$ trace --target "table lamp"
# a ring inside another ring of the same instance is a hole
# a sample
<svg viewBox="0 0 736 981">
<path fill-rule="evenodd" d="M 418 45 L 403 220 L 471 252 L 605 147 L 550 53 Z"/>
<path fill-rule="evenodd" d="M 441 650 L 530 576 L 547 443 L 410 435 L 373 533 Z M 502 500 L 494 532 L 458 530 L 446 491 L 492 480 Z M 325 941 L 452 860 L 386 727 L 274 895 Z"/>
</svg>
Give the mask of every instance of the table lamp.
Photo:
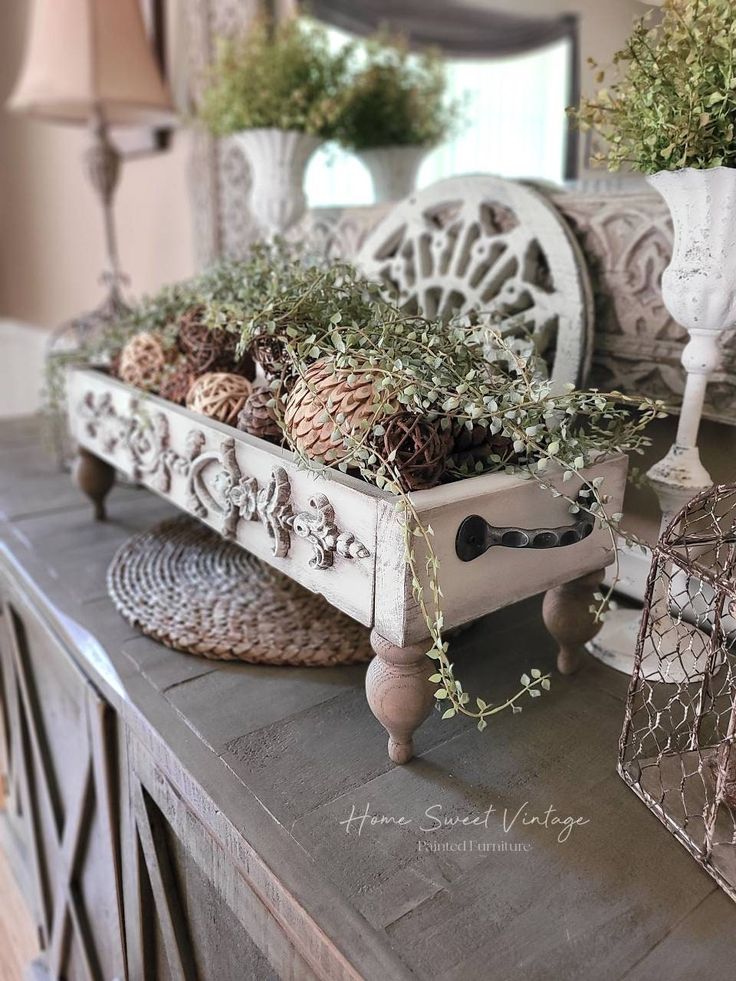
<svg viewBox="0 0 736 981">
<path fill-rule="evenodd" d="M 100 307 L 70 322 L 77 342 L 82 342 L 128 309 L 121 292 L 125 279 L 120 269 L 113 211 L 113 200 L 119 176 L 121 158 L 109 135 L 110 126 L 169 126 L 174 120 L 171 101 L 148 40 L 139 0 L 34 0 L 23 66 L 7 107 L 43 120 L 89 126 L 93 142 L 85 156 L 88 174 L 102 205 L 108 267 L 102 278 L 108 292 Z"/>
</svg>

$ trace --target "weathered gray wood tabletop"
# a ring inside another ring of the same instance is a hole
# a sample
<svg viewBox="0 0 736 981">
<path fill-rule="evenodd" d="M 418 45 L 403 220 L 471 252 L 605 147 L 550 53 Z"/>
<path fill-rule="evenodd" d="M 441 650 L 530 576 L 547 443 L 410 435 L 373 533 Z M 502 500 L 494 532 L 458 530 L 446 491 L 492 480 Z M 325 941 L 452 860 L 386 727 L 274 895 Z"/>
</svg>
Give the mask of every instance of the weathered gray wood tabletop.
<svg viewBox="0 0 736 981">
<path fill-rule="evenodd" d="M 76 657 L 116 710 L 137 714 L 176 752 L 185 770 L 211 803 L 213 810 L 280 879 L 358 973 L 372 980 L 413 976 L 428 979 L 692 979 L 707 973 L 719 978 L 736 977 L 736 908 L 616 776 L 615 763 L 627 680 L 590 658 L 573 678 L 554 676 L 551 693 L 525 705 L 523 715 L 500 714 L 482 735 L 470 724 L 433 716 L 417 733 L 417 758 L 405 767 L 394 767 L 385 756 L 385 734 L 369 711 L 362 689 L 365 668 L 297 669 L 215 663 L 168 650 L 140 636 L 119 617 L 105 594 L 105 572 L 114 552 L 130 535 L 176 512 L 150 493 L 123 485 L 111 493 L 107 524 L 93 523 L 88 503 L 43 453 L 31 420 L 0 425 L 0 531 L 6 568 L 23 581 L 38 603 L 96 639 L 99 646 L 77 645 Z M 455 640 L 453 658 L 467 690 L 500 700 L 512 692 L 520 674 L 531 666 L 553 671 L 553 642 L 543 629 L 538 600 L 486 617 Z"/>
</svg>

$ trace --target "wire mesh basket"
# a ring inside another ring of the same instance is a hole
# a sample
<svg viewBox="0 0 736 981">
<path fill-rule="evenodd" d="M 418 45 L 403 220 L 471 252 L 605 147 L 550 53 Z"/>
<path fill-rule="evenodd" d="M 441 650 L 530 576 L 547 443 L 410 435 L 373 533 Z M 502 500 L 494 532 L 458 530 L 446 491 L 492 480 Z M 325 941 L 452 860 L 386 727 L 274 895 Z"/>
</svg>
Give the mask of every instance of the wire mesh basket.
<svg viewBox="0 0 736 981">
<path fill-rule="evenodd" d="M 733 576 L 736 559 L 736 485 L 720 485 L 697 496 L 673 519 L 654 550 L 619 750 L 619 774 L 726 892 L 736 901 L 736 738 L 736 583 Z"/>
</svg>

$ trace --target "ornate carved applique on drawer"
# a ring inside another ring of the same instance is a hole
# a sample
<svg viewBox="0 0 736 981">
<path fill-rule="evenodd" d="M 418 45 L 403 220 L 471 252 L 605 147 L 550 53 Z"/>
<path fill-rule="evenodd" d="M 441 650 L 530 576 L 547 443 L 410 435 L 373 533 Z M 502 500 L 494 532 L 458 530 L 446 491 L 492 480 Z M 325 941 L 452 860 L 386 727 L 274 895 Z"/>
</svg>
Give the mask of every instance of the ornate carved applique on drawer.
<svg viewBox="0 0 736 981">
<path fill-rule="evenodd" d="M 186 506 L 191 513 L 210 522 L 215 515 L 221 519 L 220 531 L 225 539 L 235 540 L 239 521 L 258 521 L 266 528 L 271 539 L 273 555 L 283 558 L 289 554 L 293 535 L 309 542 L 313 550 L 310 566 L 322 570 L 332 568 L 336 555 L 348 559 L 364 559 L 370 556 L 368 548 L 349 531 L 341 530 L 337 523 L 334 509 L 326 494 L 318 493 L 309 498 L 307 509 L 295 510 L 292 500 L 292 490 L 286 468 L 275 465 L 267 482 L 260 487 L 256 478 L 242 472 L 236 456 L 236 442 L 231 436 L 223 438 L 218 449 L 206 449 L 206 436 L 203 430 L 192 429 L 187 433 L 185 456 L 170 447 L 169 421 L 165 413 L 157 411 L 148 413 L 138 400 L 132 398 L 128 415 L 118 413 L 111 394 L 88 391 L 78 407 L 86 435 L 95 440 L 107 455 L 120 457 L 121 468 L 128 464 L 133 478 L 150 486 L 165 495 L 170 492 L 173 475 L 186 479 Z M 130 460 L 122 461 L 125 453 Z"/>
</svg>

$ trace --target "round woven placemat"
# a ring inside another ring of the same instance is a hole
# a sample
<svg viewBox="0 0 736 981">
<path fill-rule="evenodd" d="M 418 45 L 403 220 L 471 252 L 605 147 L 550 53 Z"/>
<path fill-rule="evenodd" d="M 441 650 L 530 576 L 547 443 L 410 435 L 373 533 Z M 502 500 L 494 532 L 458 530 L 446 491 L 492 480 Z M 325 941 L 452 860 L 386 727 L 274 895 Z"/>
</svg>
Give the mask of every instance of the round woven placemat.
<svg viewBox="0 0 736 981">
<path fill-rule="evenodd" d="M 123 617 L 145 634 L 173 649 L 210 658 L 238 660 L 275 665 L 320 666 L 368 661 L 372 655 L 368 630 L 331 606 L 322 596 L 308 591 L 236 545 L 225 541 L 216 533 L 189 517 L 176 517 L 133 537 L 118 550 L 107 572 L 108 594 Z"/>
</svg>

